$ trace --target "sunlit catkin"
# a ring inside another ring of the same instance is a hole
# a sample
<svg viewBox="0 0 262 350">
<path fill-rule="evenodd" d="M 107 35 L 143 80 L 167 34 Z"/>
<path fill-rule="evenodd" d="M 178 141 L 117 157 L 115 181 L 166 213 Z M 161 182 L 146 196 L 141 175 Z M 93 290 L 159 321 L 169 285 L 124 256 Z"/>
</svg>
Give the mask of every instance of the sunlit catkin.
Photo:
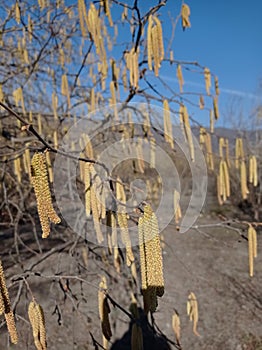
<svg viewBox="0 0 262 350">
<path fill-rule="evenodd" d="M 16 344 L 18 341 L 18 337 L 15 322 L 13 311 L 12 312 L 11 305 L 8 290 L 6 284 L 6 282 L 3 268 L 1 260 L 0 261 L 0 314 L 4 313 L 6 321 L 7 327 L 10 337 L 12 343 Z"/>
<path fill-rule="evenodd" d="M 190 18 L 189 20 L 190 14 L 190 9 L 188 5 L 184 3 L 183 2 L 181 11 L 182 23 L 182 27 L 184 31 L 186 27 L 187 28 L 190 28 L 191 27 Z"/>
<path fill-rule="evenodd" d="M 257 163 L 257 159 L 254 155 L 249 158 L 249 181 L 255 188 L 258 184 L 258 174 Z"/>
<path fill-rule="evenodd" d="M 211 74 L 209 68 L 205 67 L 207 68 L 204 68 L 204 71 L 205 85 L 207 95 L 210 95 L 211 81 Z"/>
<path fill-rule="evenodd" d="M 179 65 L 178 63 L 177 67 L 177 71 L 176 73 L 179 84 L 180 90 L 180 92 L 183 92 L 183 88 L 184 82 L 182 70 L 180 63 Z"/>
<path fill-rule="evenodd" d="M 171 118 L 169 104 L 167 100 L 165 99 L 163 102 L 163 110 L 164 128 L 164 137 L 166 141 L 167 142 L 169 143 L 172 149 L 174 149 L 174 145 L 173 134 Z"/>
<path fill-rule="evenodd" d="M 12 311 L 7 312 L 9 313 L 5 313 L 5 318 L 8 331 L 8 332 L 10 336 L 11 341 L 13 344 L 17 344 L 18 342 L 18 338 L 17 331 L 15 323 L 14 315 Z"/>
<path fill-rule="evenodd" d="M 139 237 L 140 259 L 142 290 L 144 301 L 144 309 L 146 314 L 149 311 L 154 312 L 157 307 L 157 296 L 161 297 L 164 293 L 163 263 L 162 262 L 162 252 L 160 242 L 159 231 L 157 219 L 150 205 L 146 204 L 143 209 L 143 215 L 139 219 L 138 227 Z"/>
<path fill-rule="evenodd" d="M 248 232 L 248 246 L 249 264 L 249 273 L 250 277 L 253 277 L 254 273 L 254 258 L 258 257 L 257 256 L 257 233 L 253 226 L 251 225 L 249 225 Z"/>
<path fill-rule="evenodd" d="M 164 57 L 164 50 L 163 39 L 162 28 L 161 23 L 158 18 L 152 15 L 150 15 L 148 19 L 147 38 L 147 46 L 148 66 L 151 71 L 153 67 L 152 62 L 154 59 L 154 72 L 156 76 L 158 76 L 161 63 Z"/>
<path fill-rule="evenodd" d="M 41 306 L 34 301 L 31 301 L 29 304 L 28 311 L 28 315 L 29 319 L 32 329 L 34 341 L 37 350 L 45 350 L 47 349 L 46 340 L 46 334 L 45 323 L 44 314 Z"/>
<path fill-rule="evenodd" d="M 187 306 L 187 313 L 190 319 L 190 321 L 193 321 L 193 333 L 198 336 L 199 336 L 199 333 L 197 332 L 198 316 L 198 303 L 195 294 L 192 292 L 191 292 L 188 297 Z"/>
<path fill-rule="evenodd" d="M 246 164 L 243 158 L 241 161 L 240 169 L 241 187 L 242 198 L 245 199 L 247 199 L 247 194 L 248 196 L 249 192 L 247 185 L 247 179 Z"/>
<path fill-rule="evenodd" d="M 195 152 L 193 140 L 189 118 L 187 109 L 185 105 L 181 104 L 180 107 L 180 116 L 182 123 L 185 136 L 188 143 L 191 159 L 194 163 L 195 157 Z"/>
<path fill-rule="evenodd" d="M 33 155 L 31 162 L 31 179 L 36 197 L 38 213 L 42 229 L 42 237 L 45 238 L 49 236 L 50 231 L 50 227 L 49 220 L 52 222 L 57 224 L 61 221 L 54 209 L 52 203 L 51 194 L 49 186 L 47 169 L 45 155 L 46 154 L 38 152 Z"/>
</svg>

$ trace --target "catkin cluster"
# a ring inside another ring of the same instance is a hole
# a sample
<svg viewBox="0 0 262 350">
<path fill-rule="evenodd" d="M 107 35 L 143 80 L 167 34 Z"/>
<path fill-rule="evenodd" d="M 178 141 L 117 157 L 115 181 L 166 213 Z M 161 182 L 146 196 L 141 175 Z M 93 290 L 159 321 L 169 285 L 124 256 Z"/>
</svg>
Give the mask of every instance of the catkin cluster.
<svg viewBox="0 0 262 350">
<path fill-rule="evenodd" d="M 144 302 L 144 309 L 145 313 L 151 312 L 155 312 L 157 307 L 157 296 L 161 297 L 164 293 L 164 284 L 163 271 L 162 252 L 160 242 L 158 223 L 156 216 L 152 210 L 151 206 L 147 204 L 144 207 L 144 213 L 139 219 L 138 227 L 139 239 L 140 261 L 141 276 L 142 290 Z"/>
<path fill-rule="evenodd" d="M 190 321 L 193 321 L 193 331 L 195 335 L 199 336 L 199 333 L 197 332 L 198 314 L 198 303 L 195 294 L 192 292 L 191 292 L 188 297 L 187 306 L 187 314 L 189 315 Z"/>
<path fill-rule="evenodd" d="M 9 295 L 5 279 L 4 272 L 1 260 L 0 261 L 0 316 L 4 313 L 8 331 L 10 336 L 11 342 L 16 345 L 18 341 L 18 337 L 15 322 L 13 311 L 12 312 L 11 307 Z"/>
<path fill-rule="evenodd" d="M 46 338 L 46 333 L 45 322 L 44 313 L 42 307 L 34 301 L 31 301 L 28 308 L 28 313 L 29 319 L 32 329 L 34 341 L 37 350 L 45 350 L 47 349 Z"/>
<path fill-rule="evenodd" d="M 249 262 L 249 273 L 251 277 L 253 277 L 254 271 L 254 258 L 258 257 L 257 256 L 257 233 L 255 229 L 251 224 L 248 229 L 248 244 Z"/>
<path fill-rule="evenodd" d="M 211 137 L 210 133 L 207 132 L 205 128 L 201 127 L 200 130 L 200 140 L 199 138 L 200 145 L 203 151 L 205 148 L 207 167 L 208 165 L 208 169 L 212 171 L 214 170 L 214 163 L 212 147 Z"/>
<path fill-rule="evenodd" d="M 129 73 L 130 85 L 135 88 L 138 88 L 139 74 L 139 69 L 138 62 L 139 52 L 138 48 L 135 52 L 135 48 L 132 48 L 130 51 L 125 53 L 126 66 L 129 71 Z"/>
<path fill-rule="evenodd" d="M 156 16 L 150 15 L 148 20 L 147 39 L 147 46 L 148 62 L 148 66 L 151 71 L 152 69 L 152 62 L 154 59 L 154 72 L 156 76 L 158 76 L 161 63 L 164 58 L 164 48 L 163 41 L 162 26 L 160 21 Z"/>
<path fill-rule="evenodd" d="M 36 197 L 38 213 L 42 229 L 42 237 L 47 238 L 50 233 L 50 221 L 56 224 L 60 223 L 60 219 L 56 213 L 53 207 L 49 185 L 45 154 L 38 152 L 33 155 L 31 162 L 31 179 Z"/>
<path fill-rule="evenodd" d="M 230 198 L 230 181 L 227 163 L 225 160 L 220 160 L 219 171 L 219 173 L 217 177 L 217 184 L 218 200 L 220 204 L 222 204 L 226 201 L 229 196 Z"/>
</svg>

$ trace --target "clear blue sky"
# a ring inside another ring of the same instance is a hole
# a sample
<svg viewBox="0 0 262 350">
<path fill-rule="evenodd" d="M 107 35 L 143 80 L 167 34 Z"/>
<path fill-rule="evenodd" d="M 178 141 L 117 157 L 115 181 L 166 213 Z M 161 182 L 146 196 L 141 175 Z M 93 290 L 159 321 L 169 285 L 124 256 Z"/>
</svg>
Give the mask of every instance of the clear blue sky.
<svg viewBox="0 0 262 350">
<path fill-rule="evenodd" d="M 222 0 L 218 1 L 204 0 L 186 0 L 185 2 L 190 6 L 191 12 L 191 28 L 183 32 L 181 26 L 181 22 L 178 23 L 174 41 L 174 53 L 175 59 L 184 60 L 196 60 L 201 64 L 210 68 L 219 78 L 221 94 L 220 99 L 220 106 L 222 111 L 227 109 L 226 107 L 230 102 L 232 98 L 243 97 L 241 103 L 244 107 L 246 114 L 257 103 L 262 103 L 262 89 L 259 90 L 259 80 L 262 80 L 262 0 L 244 1 L 246 0 Z M 160 17 L 166 33 L 171 31 L 171 27 L 168 14 L 169 12 L 175 18 L 179 12 L 182 1 L 174 0 L 169 0 L 165 8 L 161 10 L 162 15 Z M 156 1 L 144 1 L 140 0 L 139 3 L 144 10 L 156 4 Z M 163 76 L 169 72 L 162 71 Z M 193 77 L 193 81 L 200 81 Z"/>
</svg>

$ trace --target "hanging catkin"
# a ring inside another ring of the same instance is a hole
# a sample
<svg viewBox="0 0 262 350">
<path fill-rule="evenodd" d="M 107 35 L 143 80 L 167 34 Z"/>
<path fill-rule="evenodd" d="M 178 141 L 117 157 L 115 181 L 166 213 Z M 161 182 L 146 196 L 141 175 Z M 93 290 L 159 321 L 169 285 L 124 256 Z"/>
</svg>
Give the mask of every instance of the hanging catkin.
<svg viewBox="0 0 262 350">
<path fill-rule="evenodd" d="M 36 197 L 38 213 L 42 229 L 42 237 L 47 238 L 50 233 L 50 227 L 49 220 L 54 223 L 60 223 L 60 219 L 56 213 L 53 207 L 49 185 L 45 154 L 38 152 L 33 155 L 31 162 L 31 179 Z"/>
<path fill-rule="evenodd" d="M 148 311 L 154 312 L 157 307 L 157 296 L 161 297 L 164 293 L 164 283 L 163 272 L 162 253 L 159 235 L 159 231 L 157 219 L 150 205 L 146 204 L 143 209 L 143 215 L 139 219 L 138 227 L 139 235 L 140 261 L 142 290 L 144 301 L 144 309 L 146 314 Z"/>
<path fill-rule="evenodd" d="M 117 207 L 117 221 L 120 228 L 121 232 L 122 243 L 124 244 L 126 251 L 126 262 L 127 266 L 131 266 L 131 264 L 134 260 L 134 254 L 133 256 L 132 246 L 129 234 L 127 217 L 126 210 L 124 206 L 125 205 L 118 204 Z M 120 178 L 117 178 L 116 187 L 116 199 L 124 204 L 126 203 L 126 197 L 125 193 L 124 188 L 120 180 Z"/>
<path fill-rule="evenodd" d="M 12 312 L 11 305 L 8 290 L 6 284 L 6 282 L 3 268 L 1 260 L 0 261 L 0 315 L 4 313 L 7 327 L 10 337 L 11 341 L 14 345 L 18 343 L 18 337 L 15 322 L 13 311 Z"/>
<path fill-rule="evenodd" d="M 169 143 L 172 149 L 174 149 L 174 145 L 173 134 L 171 118 L 170 114 L 170 110 L 169 105 L 167 100 L 165 99 L 163 102 L 163 110 L 164 128 L 164 137 L 166 141 L 167 142 Z"/>
<path fill-rule="evenodd" d="M 256 156 L 252 155 L 249 159 L 249 181 L 255 188 L 258 184 L 258 176 L 257 161 Z"/>
<path fill-rule="evenodd" d="M 247 194 L 248 196 L 249 192 L 247 185 L 247 179 L 246 164 L 244 159 L 242 159 L 241 162 L 240 169 L 241 187 L 242 198 L 245 199 L 247 199 Z"/>
<path fill-rule="evenodd" d="M 191 159 L 193 162 L 195 159 L 195 152 L 194 147 L 193 140 L 190 123 L 189 122 L 189 118 L 186 106 L 182 104 L 180 106 L 180 119 L 182 123 L 182 129 L 188 143 Z"/>
<path fill-rule="evenodd" d="M 151 71 L 153 67 L 152 62 L 154 59 L 154 72 L 156 76 L 158 76 L 161 63 L 164 57 L 164 50 L 163 39 L 162 28 L 161 23 L 158 18 L 152 15 L 150 15 L 148 20 L 147 37 L 147 46 L 148 66 Z"/>
<path fill-rule="evenodd" d="M 101 282 L 99 283 L 98 298 L 99 315 L 101 322 L 102 333 L 105 338 L 109 341 L 112 335 L 110 323 L 109 318 L 110 308 L 108 302 L 108 300 L 105 294 L 107 290 L 107 284 L 105 276 L 101 276 Z"/>
<path fill-rule="evenodd" d="M 45 350 L 47 349 L 46 342 L 46 337 L 45 320 L 43 310 L 41 306 L 34 301 L 31 301 L 28 308 L 28 313 L 29 319 L 32 329 L 34 340 L 35 345 L 37 350 Z"/>
<path fill-rule="evenodd" d="M 200 336 L 198 332 L 197 333 L 198 315 L 198 303 L 195 294 L 192 292 L 191 292 L 188 297 L 187 306 L 187 313 L 190 319 L 190 321 L 193 321 L 193 331 L 195 335 Z"/>
<path fill-rule="evenodd" d="M 178 63 L 177 68 L 177 73 L 176 71 L 177 78 L 179 82 L 179 86 L 181 94 L 183 92 L 183 88 L 184 82 L 182 70 L 180 63 L 179 65 Z"/>
<path fill-rule="evenodd" d="M 210 95 L 211 81 L 211 74 L 209 68 L 205 67 L 207 68 L 204 68 L 204 71 L 205 85 L 207 95 Z"/>
<path fill-rule="evenodd" d="M 248 246 L 249 264 L 249 273 L 250 277 L 253 277 L 254 271 L 254 258 L 258 257 L 257 256 L 257 233 L 253 226 L 251 225 L 249 225 L 248 232 Z"/>
<path fill-rule="evenodd" d="M 190 18 L 189 20 L 190 14 L 190 9 L 188 5 L 184 3 L 183 2 L 181 11 L 182 23 L 182 27 L 184 31 L 186 27 L 187 28 L 190 28 L 191 27 Z"/>
</svg>

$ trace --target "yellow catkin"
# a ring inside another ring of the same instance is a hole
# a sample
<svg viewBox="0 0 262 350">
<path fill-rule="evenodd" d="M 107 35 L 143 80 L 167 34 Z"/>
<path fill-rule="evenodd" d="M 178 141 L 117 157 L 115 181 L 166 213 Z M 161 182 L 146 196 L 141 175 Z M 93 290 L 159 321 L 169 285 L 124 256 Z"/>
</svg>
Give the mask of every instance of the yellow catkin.
<svg viewBox="0 0 262 350">
<path fill-rule="evenodd" d="M 144 309 L 146 314 L 149 311 L 154 312 L 157 307 L 157 296 L 161 297 L 164 293 L 163 263 L 162 262 L 162 252 L 160 242 L 158 223 L 156 216 L 152 210 L 151 206 L 147 204 L 143 207 L 144 212 L 142 217 L 139 218 L 138 228 L 139 234 L 140 261 L 142 290 L 144 301 Z"/>
<path fill-rule="evenodd" d="M 240 167 L 240 171 L 241 185 L 241 189 L 242 197 L 243 199 L 247 199 L 247 195 L 249 194 L 249 191 L 247 187 L 247 180 L 246 165 L 244 160 L 242 159 Z"/>
<path fill-rule="evenodd" d="M 205 136 L 205 142 L 207 154 L 207 163 L 209 170 L 214 171 L 214 162 L 212 148 L 212 144 L 211 135 L 208 133 L 206 133 Z"/>
<path fill-rule="evenodd" d="M 8 290 L 6 284 L 6 282 L 3 268 L 1 260 L 0 261 L 0 314 L 5 314 L 5 316 L 7 327 L 10 337 L 12 343 L 17 344 L 18 340 L 18 337 L 15 322 L 13 311 L 11 309 L 11 305 Z"/>
<path fill-rule="evenodd" d="M 83 37 L 87 36 L 86 35 L 86 30 L 84 20 L 85 17 L 84 16 L 85 12 L 86 14 L 85 1 L 83 0 L 78 0 L 78 8 L 79 20 L 81 32 Z"/>
<path fill-rule="evenodd" d="M 110 84 L 111 101 L 110 106 L 112 106 L 113 107 L 115 119 L 117 120 L 119 119 L 118 116 L 118 112 L 116 104 L 117 103 L 116 99 L 116 95 L 115 86 L 113 81 L 111 81 Z"/>
<path fill-rule="evenodd" d="M 225 139 L 225 145 L 224 143 L 225 151 L 225 158 L 228 168 L 232 167 L 231 166 L 230 158 L 229 153 L 229 140 L 227 139 Z"/>
<path fill-rule="evenodd" d="M 38 213 L 42 229 L 42 237 L 47 238 L 50 233 L 50 227 L 49 220 L 54 223 L 58 223 L 61 221 L 54 209 L 52 203 L 51 194 L 49 186 L 47 169 L 45 155 L 46 154 L 38 152 L 33 155 L 31 162 L 31 179 L 36 197 Z"/>
<path fill-rule="evenodd" d="M 97 240 L 99 244 L 103 242 L 104 240 L 103 234 L 102 233 L 100 224 L 99 219 L 99 214 L 98 203 L 95 186 L 94 184 L 91 184 L 90 193 L 91 210 L 92 210 L 93 221 L 96 234 Z"/>
<path fill-rule="evenodd" d="M 255 157 L 254 155 L 250 157 L 249 162 L 249 181 L 255 188 L 258 184 L 258 175 L 257 162 L 256 155 Z"/>
<path fill-rule="evenodd" d="M 253 232 L 253 228 L 250 224 L 248 231 L 248 247 L 249 265 L 249 273 L 250 277 L 253 277 L 254 271 L 254 249 Z"/>
<path fill-rule="evenodd" d="M 214 131 L 214 113 L 212 109 L 211 108 L 209 113 L 210 125 L 210 133 L 212 133 L 213 135 Z"/>
<path fill-rule="evenodd" d="M 238 170 L 239 166 L 239 161 L 243 159 L 244 159 L 244 153 L 243 142 L 242 138 L 236 138 L 235 147 L 235 166 Z"/>
<path fill-rule="evenodd" d="M 164 48 L 163 39 L 162 26 L 160 20 L 159 21 L 158 17 L 154 16 L 154 21 L 156 25 L 156 30 L 157 34 L 158 46 L 159 52 L 160 64 L 164 57 Z"/>
<path fill-rule="evenodd" d="M 175 312 L 172 317 L 172 326 L 175 336 L 178 346 L 180 343 L 181 331 L 180 322 L 180 318 L 177 312 Z"/>
<path fill-rule="evenodd" d="M 230 197 L 230 181 L 228 168 L 227 163 L 226 161 L 222 161 L 222 167 L 224 180 L 225 186 L 225 192 L 226 198 Z"/>
<path fill-rule="evenodd" d="M 151 14 L 148 19 L 147 37 L 147 50 L 148 62 L 148 66 L 149 70 L 152 70 L 152 60 L 153 50 L 152 45 L 153 47 L 152 40 L 152 27 L 153 23 L 152 16 Z"/>
<path fill-rule="evenodd" d="M 7 287 L 3 268 L 1 260 L 0 261 L 0 289 L 1 299 L 3 302 L 3 304 L 1 308 L 1 312 L 0 314 L 4 313 L 8 313 L 11 311 L 11 307 L 9 295 Z"/>
<path fill-rule="evenodd" d="M 161 22 L 159 20 L 156 16 L 150 15 L 148 20 L 147 37 L 147 44 L 148 66 L 151 71 L 153 67 L 152 62 L 154 59 L 154 72 L 156 76 L 158 76 L 161 63 L 164 57 L 164 53 L 163 38 Z"/>
<path fill-rule="evenodd" d="M 177 73 L 176 71 L 177 78 L 179 82 L 180 93 L 181 92 L 183 92 L 183 88 L 184 82 L 182 70 L 180 63 L 179 65 L 178 63 L 177 68 Z"/>
<path fill-rule="evenodd" d="M 46 340 L 46 335 L 45 322 L 43 310 L 41 306 L 34 301 L 31 301 L 29 304 L 28 311 L 28 315 L 29 319 L 32 329 L 35 346 L 36 346 L 37 350 L 45 350 L 47 349 Z"/>
<path fill-rule="evenodd" d="M 187 313 L 190 319 L 190 321 L 193 321 L 193 331 L 195 335 L 199 336 L 199 334 L 197 331 L 198 317 L 198 303 L 195 294 L 192 292 L 191 292 L 188 297 L 187 308 Z"/>
<path fill-rule="evenodd" d="M 190 14 L 190 7 L 186 4 L 182 4 L 181 14 L 182 20 L 182 27 L 184 31 L 185 29 L 186 28 L 190 28 L 191 27 L 190 18 L 189 20 Z"/>
<path fill-rule="evenodd" d="M 174 144 L 173 135 L 172 124 L 171 120 L 169 104 L 167 100 L 165 99 L 163 102 L 163 110 L 164 128 L 164 137 L 166 141 L 167 142 L 169 143 L 172 149 L 174 149 Z"/>
<path fill-rule="evenodd" d="M 127 266 L 131 266 L 131 264 L 134 260 L 134 254 L 133 256 L 132 246 L 129 234 L 127 216 L 125 207 L 122 205 L 118 204 L 117 215 L 117 221 L 121 231 L 122 244 L 123 243 L 126 249 L 126 262 Z M 120 178 L 117 178 L 116 187 L 116 199 L 124 204 L 126 203 L 126 197 L 124 189 L 124 187 L 120 181 Z"/>
<path fill-rule="evenodd" d="M 222 159 L 224 159 L 224 154 L 223 150 L 225 142 L 223 137 L 220 137 L 219 140 L 219 157 Z"/>
<path fill-rule="evenodd" d="M 204 71 L 205 85 L 207 95 L 210 95 L 211 81 L 211 74 L 209 68 L 205 67 L 207 68 L 204 68 Z"/>
<path fill-rule="evenodd" d="M 195 151 L 194 147 L 193 140 L 190 123 L 189 122 L 189 118 L 186 106 L 182 104 L 181 103 L 180 110 L 180 116 L 182 119 L 183 128 L 186 139 L 188 143 L 191 159 L 194 163 L 195 157 Z"/>
<path fill-rule="evenodd" d="M 182 216 L 180 204 L 179 205 L 180 199 L 180 193 L 176 190 L 174 190 L 174 209 L 175 223 L 178 224 Z"/>
<path fill-rule="evenodd" d="M 5 313 L 5 318 L 7 326 L 8 331 L 10 336 L 11 341 L 13 344 L 17 344 L 18 342 L 18 338 L 17 331 L 15 323 L 14 315 L 12 311 Z"/>
<path fill-rule="evenodd" d="M 219 118 L 219 114 L 218 103 L 218 96 L 214 96 L 213 99 L 213 106 L 214 116 L 216 120 Z"/>
<path fill-rule="evenodd" d="M 102 333 L 105 338 L 109 341 L 112 335 L 110 323 L 109 318 L 110 308 L 105 293 L 107 290 L 107 285 L 105 276 L 101 276 L 101 281 L 99 285 L 98 296 L 98 301 L 99 315 L 101 322 Z"/>
<path fill-rule="evenodd" d="M 15 4 L 15 19 L 18 25 L 19 23 L 20 25 L 21 17 L 20 11 L 19 4 L 17 1 Z"/>
</svg>

